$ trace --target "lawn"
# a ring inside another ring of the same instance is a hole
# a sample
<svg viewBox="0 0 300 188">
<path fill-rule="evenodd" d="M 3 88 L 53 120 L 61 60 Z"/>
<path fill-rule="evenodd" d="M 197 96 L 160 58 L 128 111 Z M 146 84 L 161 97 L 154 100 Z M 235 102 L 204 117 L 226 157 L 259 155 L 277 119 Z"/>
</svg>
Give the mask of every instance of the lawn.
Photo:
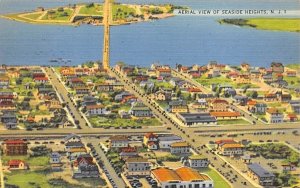
<svg viewBox="0 0 300 188">
<path fill-rule="evenodd" d="M 44 13 L 33 13 L 25 15 L 24 16 L 24 17 L 35 20 L 36 20 Z"/>
<path fill-rule="evenodd" d="M 299 21 L 300 23 L 300 18 L 253 18 L 249 19 L 246 20 L 248 20 L 247 24 L 252 24 L 256 26 L 256 28 L 266 30 L 272 30 L 285 31 L 296 32 L 300 32 L 300 26 Z"/>
<path fill-rule="evenodd" d="M 300 87 L 300 78 L 298 77 L 290 77 L 284 76 L 284 78 L 283 79 L 288 82 L 289 85 L 291 86 Z"/>
<path fill-rule="evenodd" d="M 84 6 L 80 9 L 79 14 L 92 15 L 102 15 L 103 13 L 103 6 L 99 4 L 94 4 L 94 6 L 88 7 L 89 6 Z"/>
<path fill-rule="evenodd" d="M 155 82 L 155 86 L 162 88 L 174 89 L 173 88 L 175 87 L 172 85 L 168 82 L 163 81 L 159 82 L 157 81 L 153 81 Z"/>
<path fill-rule="evenodd" d="M 99 117 L 90 117 L 89 120 L 92 125 L 96 127 L 107 127 L 111 126 L 118 127 L 123 127 L 142 126 L 157 126 L 161 125 L 161 122 L 154 118 L 147 118 L 139 120 L 128 119 L 124 119 L 118 118 L 110 119 L 105 117 L 101 117 L 97 116 Z"/>
<path fill-rule="evenodd" d="M 34 188 L 38 187 L 47 188 L 51 188 L 50 184 L 48 183 L 47 176 L 43 175 L 45 174 L 35 172 L 33 171 L 16 171 L 14 172 L 5 174 L 5 178 L 7 178 L 6 182 L 4 183 L 9 184 L 11 184 L 19 186 L 21 188 Z"/>
<path fill-rule="evenodd" d="M 219 76 L 221 77 L 207 78 L 203 75 L 204 76 L 199 77 L 201 78 L 195 79 L 195 80 L 201 84 L 205 86 L 211 86 L 211 84 L 223 84 L 221 85 L 227 84 L 233 86 L 235 83 L 230 79 L 225 77 Z"/>
<path fill-rule="evenodd" d="M 51 11 L 56 11 L 52 14 L 54 15 L 49 14 L 49 10 L 47 13 L 42 19 L 43 20 L 61 21 L 69 21 L 69 20 L 73 13 L 74 12 L 73 9 L 64 8 L 64 10 L 63 11 L 53 10 Z"/>
<path fill-rule="evenodd" d="M 289 68 L 290 68 L 295 70 L 300 69 L 300 64 L 298 63 L 294 63 L 296 64 L 289 64 L 285 66 Z"/>
<path fill-rule="evenodd" d="M 217 120 L 217 124 L 220 125 L 235 125 L 233 124 L 240 125 L 247 125 L 251 124 L 247 121 L 243 119 L 235 119 L 229 120 L 225 119 L 227 120 Z"/>
<path fill-rule="evenodd" d="M 30 157 L 28 156 L 2 156 L 2 162 L 4 165 L 8 163 L 9 160 L 18 159 L 25 161 L 29 166 L 29 167 L 32 166 L 41 166 L 46 167 L 49 163 L 49 156 Z"/>
<path fill-rule="evenodd" d="M 136 13 L 135 9 L 129 7 L 125 5 L 115 4 L 112 7 L 113 18 L 114 20 L 117 19 L 123 19 L 127 18 L 130 14 L 136 14 Z"/>
<path fill-rule="evenodd" d="M 207 174 L 214 182 L 214 187 L 217 188 L 231 188 L 231 187 L 218 173 L 214 170 L 210 168 L 205 168 L 207 169 L 201 169 L 200 172 L 203 173 Z"/>
</svg>

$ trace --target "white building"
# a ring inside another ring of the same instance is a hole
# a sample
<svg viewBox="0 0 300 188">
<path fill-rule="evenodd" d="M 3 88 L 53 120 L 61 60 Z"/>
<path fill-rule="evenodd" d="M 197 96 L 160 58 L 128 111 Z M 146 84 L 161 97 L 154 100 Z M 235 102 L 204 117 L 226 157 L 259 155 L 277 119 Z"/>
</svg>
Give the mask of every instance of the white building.
<svg viewBox="0 0 300 188">
<path fill-rule="evenodd" d="M 182 138 L 178 136 L 174 135 L 164 135 L 163 137 L 161 134 L 158 138 L 159 142 L 159 148 L 162 149 L 170 149 L 171 145 L 172 144 L 176 142 L 178 142 L 182 141 Z"/>
<path fill-rule="evenodd" d="M 129 146 L 129 140 L 127 136 L 119 135 L 114 136 L 110 137 L 110 147 L 113 148 L 124 148 Z"/>
<path fill-rule="evenodd" d="M 100 105 L 91 105 L 86 107 L 87 113 L 89 116 L 94 115 L 98 115 L 107 114 L 108 112 L 105 107 L 106 106 Z"/>
<path fill-rule="evenodd" d="M 190 167 L 195 168 L 204 168 L 208 167 L 209 163 L 209 161 L 206 157 L 199 155 L 191 155 L 193 156 L 189 156 L 188 159 L 188 163 Z"/>
<path fill-rule="evenodd" d="M 284 116 L 283 113 L 279 112 L 279 110 L 275 108 L 271 108 L 267 110 L 266 113 L 266 118 L 269 124 L 270 123 L 283 123 Z"/>
<path fill-rule="evenodd" d="M 184 142 L 176 142 L 171 144 L 170 151 L 173 154 L 189 154 L 190 152 L 190 145 L 186 142 L 182 141 Z"/>
<path fill-rule="evenodd" d="M 125 164 L 126 168 L 126 174 L 132 176 L 130 175 L 137 176 L 148 176 L 150 175 L 151 163 L 146 159 L 139 157 L 132 157 L 127 159 Z"/>
</svg>

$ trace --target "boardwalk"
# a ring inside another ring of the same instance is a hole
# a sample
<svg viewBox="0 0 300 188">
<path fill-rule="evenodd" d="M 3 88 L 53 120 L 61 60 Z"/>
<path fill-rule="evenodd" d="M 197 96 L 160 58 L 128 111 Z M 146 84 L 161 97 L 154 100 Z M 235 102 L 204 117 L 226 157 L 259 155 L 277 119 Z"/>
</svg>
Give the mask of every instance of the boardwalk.
<svg viewBox="0 0 300 188">
<path fill-rule="evenodd" d="M 111 20 L 112 8 L 111 4 L 113 3 L 109 2 L 112 0 L 105 0 L 103 10 L 103 20 L 104 32 L 103 49 L 103 67 L 106 71 L 107 70 L 109 69 L 109 65 L 110 47 L 110 28 Z"/>
</svg>

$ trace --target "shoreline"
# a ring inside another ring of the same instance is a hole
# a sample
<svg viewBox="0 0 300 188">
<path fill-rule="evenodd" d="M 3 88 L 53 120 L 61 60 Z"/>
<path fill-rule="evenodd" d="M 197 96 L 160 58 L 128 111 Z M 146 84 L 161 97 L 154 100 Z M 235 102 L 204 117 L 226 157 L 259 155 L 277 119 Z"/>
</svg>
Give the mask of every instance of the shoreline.
<svg viewBox="0 0 300 188">
<path fill-rule="evenodd" d="M 72 26 L 77 27 L 83 24 L 97 26 L 103 26 L 102 20 L 101 22 L 94 23 L 96 22 L 93 21 L 97 20 L 94 15 L 86 14 L 87 15 L 82 15 L 78 13 L 85 4 L 78 4 L 79 8 L 78 10 L 74 9 L 72 14 L 69 19 L 65 20 L 44 20 L 39 18 L 35 19 L 29 18 L 24 15 L 37 14 L 41 13 L 41 16 L 46 15 L 49 10 L 54 10 L 57 8 L 51 8 L 40 11 L 32 10 L 34 11 L 28 11 L 16 13 L 12 13 L 4 14 L 0 15 L 0 18 L 18 22 L 40 25 L 59 25 Z M 167 12 L 163 12 L 160 14 L 148 14 L 146 18 L 147 19 L 142 19 L 136 18 L 135 20 L 127 21 L 126 22 L 126 18 L 121 19 L 114 21 L 109 25 L 114 26 L 127 25 L 139 23 L 153 21 L 168 18 L 176 16 L 172 13 Z M 117 4 L 130 7 L 135 6 L 140 6 L 134 10 L 136 11 L 139 10 L 144 6 L 148 6 L 149 7 L 153 6 L 156 8 L 160 8 L 165 9 L 167 8 L 162 5 L 148 5 L 128 4 Z M 80 20 L 74 22 L 74 18 L 77 16 L 82 16 L 84 17 Z M 90 19 L 87 23 L 85 19 Z M 142 13 L 141 15 L 145 16 L 146 14 Z M 64 7 L 62 8 L 66 8 L 68 7 Z"/>
</svg>

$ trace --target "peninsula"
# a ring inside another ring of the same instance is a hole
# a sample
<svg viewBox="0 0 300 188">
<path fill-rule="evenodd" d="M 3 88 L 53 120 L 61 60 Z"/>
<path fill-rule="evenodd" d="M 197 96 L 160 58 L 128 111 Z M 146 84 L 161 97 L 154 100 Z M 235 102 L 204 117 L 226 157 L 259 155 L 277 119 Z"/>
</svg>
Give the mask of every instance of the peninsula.
<svg viewBox="0 0 300 188">
<path fill-rule="evenodd" d="M 15 13 L 3 15 L 0 15 L 0 17 L 13 20 L 27 23 L 38 24 L 51 24 L 70 25 L 74 25 L 76 26 L 82 24 L 103 25 L 102 21 L 103 19 L 103 4 L 95 3 L 89 3 L 87 4 L 71 4 L 67 6 L 63 7 L 59 7 L 47 9 L 43 7 L 39 7 L 34 10 L 29 12 Z M 161 5 L 146 5 L 128 4 L 124 4 L 114 3 L 112 6 L 112 25 L 120 25 L 133 23 L 153 20 L 166 18 L 169 17 L 174 16 L 173 11 L 174 9 L 183 8 L 169 4 Z"/>
<path fill-rule="evenodd" d="M 299 25 L 300 18 L 252 18 L 246 19 L 225 19 L 219 20 L 220 25 L 221 24 L 231 24 L 239 26 L 245 26 L 263 30 L 285 31 L 292 32 L 300 32 L 300 23 Z"/>
</svg>

